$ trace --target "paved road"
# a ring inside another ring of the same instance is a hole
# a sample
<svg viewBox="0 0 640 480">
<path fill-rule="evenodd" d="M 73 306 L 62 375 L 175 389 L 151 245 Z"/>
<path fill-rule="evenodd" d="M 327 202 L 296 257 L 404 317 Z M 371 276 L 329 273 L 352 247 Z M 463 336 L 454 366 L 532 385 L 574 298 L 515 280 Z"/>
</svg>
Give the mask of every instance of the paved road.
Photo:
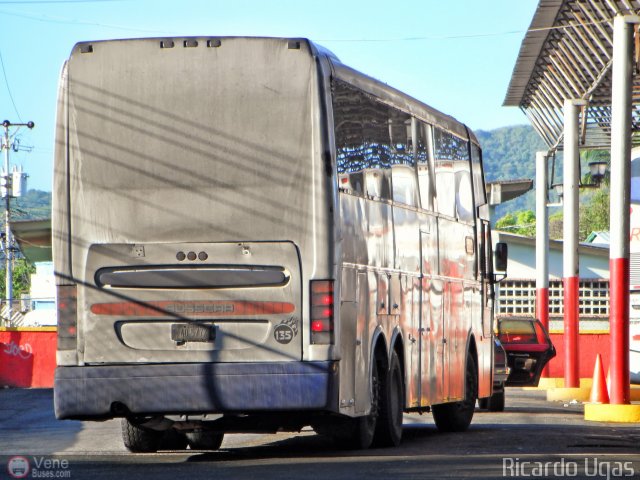
<svg viewBox="0 0 640 480">
<path fill-rule="evenodd" d="M 581 404 L 546 403 L 544 392 L 515 389 L 507 391 L 507 410 L 501 414 L 477 411 L 470 431 L 460 434 L 439 434 L 430 415 L 406 415 L 403 442 L 399 448 L 358 451 L 338 451 L 330 440 L 308 430 L 300 434 L 252 435 L 227 435 L 220 451 L 214 452 L 180 451 L 151 454 L 130 454 L 121 445 L 119 421 L 93 422 L 56 421 L 52 413 L 52 390 L 0 390 L 0 478 L 10 478 L 5 467 L 12 457 L 18 455 L 25 457 L 31 468 L 27 478 L 41 478 L 138 479 L 210 478 L 221 479 L 296 479 L 321 478 L 342 479 L 509 478 L 528 476 L 552 478 L 640 478 L 640 425 L 619 425 L 584 422 Z"/>
</svg>

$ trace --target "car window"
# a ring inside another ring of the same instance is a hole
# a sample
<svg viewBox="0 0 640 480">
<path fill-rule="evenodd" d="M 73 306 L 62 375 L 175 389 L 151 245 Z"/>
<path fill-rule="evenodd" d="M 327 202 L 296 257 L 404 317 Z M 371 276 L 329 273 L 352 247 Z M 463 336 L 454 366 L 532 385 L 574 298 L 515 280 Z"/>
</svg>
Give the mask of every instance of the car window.
<svg viewBox="0 0 640 480">
<path fill-rule="evenodd" d="M 540 343 L 533 323 L 526 321 L 502 320 L 499 324 L 499 339 L 504 343 L 533 344 Z"/>
</svg>

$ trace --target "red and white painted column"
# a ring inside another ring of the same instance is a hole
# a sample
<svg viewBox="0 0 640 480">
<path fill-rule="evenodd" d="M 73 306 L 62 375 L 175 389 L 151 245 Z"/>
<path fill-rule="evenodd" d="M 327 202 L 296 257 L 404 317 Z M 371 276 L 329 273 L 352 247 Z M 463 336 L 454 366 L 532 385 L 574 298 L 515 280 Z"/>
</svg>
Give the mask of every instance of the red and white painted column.
<svg viewBox="0 0 640 480">
<path fill-rule="evenodd" d="M 548 175 L 547 156 L 547 152 L 537 152 L 536 155 L 536 316 L 547 330 L 549 330 L 549 278 L 548 261 L 549 243 L 548 224 L 547 191 Z M 548 365 L 543 371 L 542 376 L 548 378 Z"/>
<path fill-rule="evenodd" d="M 568 388 L 579 388 L 579 297 L 578 224 L 579 164 L 579 117 L 580 107 L 587 105 L 584 100 L 568 99 L 564 103 L 564 120 L 563 195 L 563 279 L 564 301 L 564 347 L 565 351 L 564 366 L 564 386 Z"/>
<path fill-rule="evenodd" d="M 610 197 L 610 311 L 611 367 L 610 403 L 615 404 L 630 404 L 629 335 L 629 244 L 630 222 L 630 167 L 632 92 L 632 65 L 634 49 L 633 38 L 634 24 L 640 23 L 640 18 L 636 16 L 616 16 L 614 20 L 612 76 L 611 166 Z"/>
</svg>

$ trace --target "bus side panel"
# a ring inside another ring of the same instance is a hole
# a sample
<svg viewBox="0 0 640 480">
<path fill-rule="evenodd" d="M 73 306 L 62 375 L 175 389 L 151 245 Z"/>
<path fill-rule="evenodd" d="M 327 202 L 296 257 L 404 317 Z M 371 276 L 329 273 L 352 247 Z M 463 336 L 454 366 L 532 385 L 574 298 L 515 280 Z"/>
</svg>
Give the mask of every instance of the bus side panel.
<svg viewBox="0 0 640 480">
<path fill-rule="evenodd" d="M 406 311 L 405 315 L 406 319 L 405 334 L 405 380 L 406 390 L 405 388 L 406 404 L 409 407 L 420 407 L 421 383 L 421 371 L 420 346 L 419 339 L 421 336 L 421 308 L 420 304 L 421 292 L 421 279 L 416 276 L 407 276 L 407 289 L 404 304 Z"/>
<path fill-rule="evenodd" d="M 355 268 L 343 266 L 341 274 L 339 316 L 339 324 L 341 340 L 340 377 L 339 405 L 341 413 L 352 414 L 355 406 L 357 373 L 356 368 L 356 354 L 358 333 L 357 328 L 358 305 L 357 288 L 357 272 Z"/>
<path fill-rule="evenodd" d="M 70 283 L 71 274 L 70 263 L 70 244 L 69 217 L 68 160 L 68 82 L 67 65 L 66 62 L 62 69 L 58 92 L 57 116 L 56 121 L 56 137 L 53 182 L 52 209 L 52 250 L 57 283 L 62 285 Z"/>
<path fill-rule="evenodd" d="M 429 401 L 427 405 L 443 402 L 447 391 L 444 384 L 446 367 L 445 360 L 445 333 L 444 329 L 445 321 L 445 282 L 440 278 L 431 278 L 429 288 L 429 332 L 423 350 L 423 355 L 429 355 L 430 361 L 430 368 L 428 376 L 429 384 Z M 423 373 L 423 379 L 426 377 Z"/>
<path fill-rule="evenodd" d="M 374 285 L 370 283 L 369 276 L 366 271 L 357 273 L 357 300 L 358 298 L 355 356 L 355 414 L 363 414 L 369 406 L 368 383 L 368 378 L 367 374 L 368 368 L 370 345 L 367 327 L 370 316 L 371 308 L 370 299 L 372 298 L 370 292 Z"/>
<path fill-rule="evenodd" d="M 342 247 L 342 262 L 358 265 L 367 265 L 368 256 L 367 239 L 366 235 L 368 222 L 367 211 L 365 208 L 365 199 L 354 195 L 339 193 L 340 209 L 340 239 Z"/>
<path fill-rule="evenodd" d="M 444 332 L 445 366 L 447 373 L 445 377 L 445 397 L 452 400 L 463 398 L 464 392 L 468 335 L 472 327 L 471 306 L 465 299 L 465 279 L 473 277 L 474 254 L 473 243 L 473 228 L 468 225 L 441 218 L 438 222 L 439 227 L 440 259 L 440 273 L 445 279 L 445 305 Z M 467 242 L 467 237 L 471 238 L 471 242 Z M 467 243 L 472 245 L 468 248 Z"/>
</svg>

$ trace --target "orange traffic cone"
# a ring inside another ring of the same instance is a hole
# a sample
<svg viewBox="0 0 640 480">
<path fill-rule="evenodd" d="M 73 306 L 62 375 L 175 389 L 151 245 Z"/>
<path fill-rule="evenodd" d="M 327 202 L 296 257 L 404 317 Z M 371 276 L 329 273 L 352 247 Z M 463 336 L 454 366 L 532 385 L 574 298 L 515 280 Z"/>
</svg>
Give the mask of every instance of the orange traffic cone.
<svg viewBox="0 0 640 480">
<path fill-rule="evenodd" d="M 597 404 L 609 404 L 609 395 L 607 389 L 607 385 L 602 364 L 601 355 L 597 353 L 594 370 L 592 387 L 589 402 Z"/>
</svg>

